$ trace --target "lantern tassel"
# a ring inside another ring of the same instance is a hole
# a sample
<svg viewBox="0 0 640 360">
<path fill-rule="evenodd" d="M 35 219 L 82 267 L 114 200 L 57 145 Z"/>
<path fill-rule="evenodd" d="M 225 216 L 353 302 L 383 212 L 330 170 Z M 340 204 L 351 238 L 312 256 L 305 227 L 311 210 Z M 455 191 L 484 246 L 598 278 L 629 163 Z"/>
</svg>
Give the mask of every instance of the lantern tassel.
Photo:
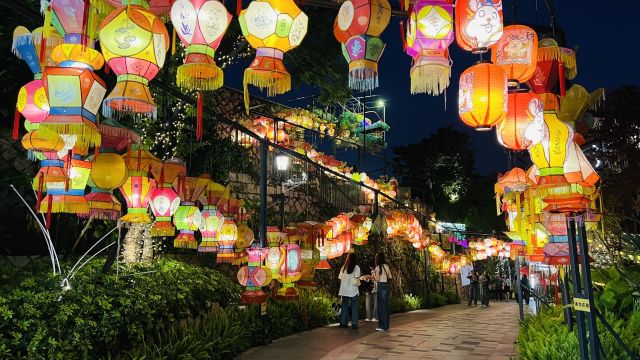
<svg viewBox="0 0 640 360">
<path fill-rule="evenodd" d="M 203 131 L 203 97 L 201 92 L 198 92 L 197 98 L 196 129 L 196 139 L 199 141 L 203 140 L 202 139 Z"/>
<path fill-rule="evenodd" d="M 104 69 L 105 75 L 108 75 L 110 72 L 110 68 L 107 62 L 105 62 L 104 65 Z"/>
<path fill-rule="evenodd" d="M 87 40 L 89 31 L 88 27 L 89 23 L 89 7 L 90 3 L 88 0 L 84 0 L 83 16 L 82 23 L 83 35 L 81 40 L 81 44 L 83 48 L 87 46 Z"/>
<path fill-rule="evenodd" d="M 173 27 L 172 34 L 171 55 L 175 55 L 176 51 L 176 34 L 175 27 Z"/>
<path fill-rule="evenodd" d="M 405 26 L 403 21 L 399 21 L 400 32 L 401 40 L 403 47 L 403 51 L 406 51 L 407 47 L 406 38 Z"/>
<path fill-rule="evenodd" d="M 240 15 L 241 11 L 242 11 L 242 7 L 243 5 L 242 0 L 236 0 L 236 15 Z"/>
<path fill-rule="evenodd" d="M 96 145 L 94 149 L 94 160 L 97 159 L 100 153 L 100 147 Z"/>
<path fill-rule="evenodd" d="M 65 165 L 65 175 L 66 173 L 65 182 L 65 191 L 68 191 L 70 183 L 69 184 L 69 179 L 71 164 L 71 160 L 72 156 L 71 154 L 71 150 L 69 150 L 67 155 L 67 159 Z"/>
<path fill-rule="evenodd" d="M 19 128 L 20 124 L 21 114 L 17 107 L 16 106 L 15 112 L 13 125 L 12 138 L 13 140 L 17 140 L 19 135 Z"/>
<path fill-rule="evenodd" d="M 46 223 L 45 225 L 47 230 L 50 229 L 51 222 L 52 206 L 53 201 L 53 197 L 50 197 L 50 198 L 47 204 L 47 208 Z"/>
<path fill-rule="evenodd" d="M 44 176 L 43 172 L 38 175 L 38 186 L 36 200 L 36 211 L 39 211 L 41 204 L 42 199 L 43 185 L 44 181 L 43 180 Z"/>
</svg>

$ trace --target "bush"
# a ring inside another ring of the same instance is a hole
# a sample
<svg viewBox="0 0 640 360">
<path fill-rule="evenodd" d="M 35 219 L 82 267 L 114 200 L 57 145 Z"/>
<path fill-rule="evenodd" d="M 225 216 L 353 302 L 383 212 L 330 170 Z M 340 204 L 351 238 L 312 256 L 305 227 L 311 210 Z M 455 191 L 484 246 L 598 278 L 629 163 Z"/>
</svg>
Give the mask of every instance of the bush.
<svg viewBox="0 0 640 360">
<path fill-rule="evenodd" d="M 437 307 L 445 305 L 447 302 L 446 298 L 442 295 L 437 293 L 434 293 L 429 295 L 430 305 L 430 307 Z"/>
<path fill-rule="evenodd" d="M 138 345 L 146 334 L 155 333 L 169 328 L 179 319 L 191 318 L 210 311 L 217 304 L 224 306 L 235 303 L 239 300 L 239 286 L 213 270 L 186 265 L 176 261 L 162 260 L 149 265 L 142 265 L 123 271 L 119 275 L 101 273 L 102 261 L 95 261 L 83 268 L 71 281 L 72 290 L 64 291 L 60 288 L 61 278 L 43 269 L 25 270 L 18 272 L 2 272 L 0 294 L 0 353 L 9 358 L 28 358 L 33 359 L 56 358 L 85 358 L 108 354 L 115 354 Z"/>
<path fill-rule="evenodd" d="M 446 300 L 446 304 L 458 304 L 459 302 L 458 294 L 454 291 L 448 291 L 444 293 L 444 295 Z"/>
</svg>

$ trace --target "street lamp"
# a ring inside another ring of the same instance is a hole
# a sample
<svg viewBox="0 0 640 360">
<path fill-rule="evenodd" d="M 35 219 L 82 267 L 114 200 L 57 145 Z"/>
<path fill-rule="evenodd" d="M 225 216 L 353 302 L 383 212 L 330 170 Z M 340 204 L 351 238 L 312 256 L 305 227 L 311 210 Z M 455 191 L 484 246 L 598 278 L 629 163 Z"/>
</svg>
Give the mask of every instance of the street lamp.
<svg viewBox="0 0 640 360">
<path fill-rule="evenodd" d="M 383 100 L 378 100 L 377 103 L 377 107 L 379 108 L 383 108 L 383 122 L 387 123 L 386 122 L 386 110 L 385 101 Z"/>
<path fill-rule="evenodd" d="M 289 169 L 290 162 L 291 158 L 287 155 L 283 153 L 279 153 L 275 158 L 276 168 L 280 174 L 280 186 L 281 190 L 280 199 L 280 216 L 281 220 L 280 223 L 280 227 L 281 231 L 284 231 L 285 225 L 285 215 L 284 211 L 285 207 L 285 196 L 284 175 Z"/>
</svg>

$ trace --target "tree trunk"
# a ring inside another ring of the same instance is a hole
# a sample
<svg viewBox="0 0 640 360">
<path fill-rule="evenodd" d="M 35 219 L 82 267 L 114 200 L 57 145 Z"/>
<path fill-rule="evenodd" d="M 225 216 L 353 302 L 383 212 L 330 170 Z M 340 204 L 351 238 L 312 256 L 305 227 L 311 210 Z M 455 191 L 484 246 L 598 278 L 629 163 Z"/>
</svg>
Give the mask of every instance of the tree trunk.
<svg viewBox="0 0 640 360">
<path fill-rule="evenodd" d="M 141 224 L 131 223 L 127 233 L 125 236 L 123 244 L 123 256 L 125 264 L 133 264 L 138 262 L 140 258 L 141 253 L 142 241 L 142 236 L 144 229 L 144 225 Z"/>
<path fill-rule="evenodd" d="M 143 230 L 141 231 L 142 241 L 143 241 L 142 254 L 141 262 L 145 263 L 149 263 L 153 260 L 154 244 L 153 237 L 152 239 L 150 232 L 151 226 L 152 225 L 148 224 L 143 227 Z"/>
</svg>

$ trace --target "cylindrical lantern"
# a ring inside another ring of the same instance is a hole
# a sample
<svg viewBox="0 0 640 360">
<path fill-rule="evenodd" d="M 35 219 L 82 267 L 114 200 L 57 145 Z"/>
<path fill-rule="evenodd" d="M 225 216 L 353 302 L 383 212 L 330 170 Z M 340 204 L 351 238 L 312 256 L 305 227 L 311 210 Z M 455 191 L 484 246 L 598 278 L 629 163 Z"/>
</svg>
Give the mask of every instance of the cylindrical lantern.
<svg viewBox="0 0 640 360">
<path fill-rule="evenodd" d="M 411 93 L 427 93 L 432 96 L 442 93 L 449 85 L 451 68 L 448 53 L 448 47 L 452 42 L 454 37 L 453 26 L 453 5 L 447 0 L 420 0 L 414 3 L 407 23 L 406 44 L 406 51 L 413 59 L 410 75 L 411 81 Z"/>
<path fill-rule="evenodd" d="M 502 0 L 458 0 L 456 3 L 455 20 L 456 30 L 456 39 L 458 44 L 462 49 L 476 53 L 482 53 L 487 51 L 489 47 L 496 43 L 501 37 L 503 33 L 503 23 Z"/>
<path fill-rule="evenodd" d="M 518 151 L 527 149 L 530 143 L 525 137 L 525 129 L 535 121 L 543 123 L 542 101 L 539 96 L 531 92 L 524 92 L 516 91 L 508 93 L 508 107 L 506 117 L 498 123 L 496 132 L 498 140 L 502 146 L 512 150 Z"/>
<path fill-rule="evenodd" d="M 141 175 L 133 175 L 128 177 L 124 184 L 119 188 L 125 198 L 127 205 L 127 214 L 120 219 L 121 221 L 135 223 L 150 223 L 151 219 L 148 214 L 147 208 L 149 203 L 151 193 L 156 187 L 156 182 L 148 177 Z"/>
<path fill-rule="evenodd" d="M 47 188 L 47 196 L 42 201 L 39 211 L 42 213 L 71 213 L 80 214 L 89 212 L 88 204 L 84 196 L 85 189 L 91 172 L 91 162 L 82 160 L 77 155 L 73 158 L 67 157 L 65 161 L 68 168 L 67 174 L 68 180 L 64 187 L 59 189 Z"/>
<path fill-rule="evenodd" d="M 210 180 L 204 177 L 179 177 L 174 181 L 174 185 L 180 198 L 180 205 L 174 215 L 174 224 L 180 232 L 174 240 L 174 248 L 198 249 L 198 243 L 193 234 L 202 226 L 202 217 L 200 211 L 196 205 L 196 203 L 206 188 Z"/>
<path fill-rule="evenodd" d="M 110 67 L 117 76 L 117 82 L 113 90 L 104 101 L 103 108 L 103 114 L 108 117 L 114 114 L 148 115 L 155 119 L 157 114 L 157 110 L 148 86 L 149 81 L 155 77 L 164 63 L 169 44 L 169 36 L 167 30 L 161 20 L 145 7 L 137 5 L 126 5 L 115 10 L 101 23 L 99 35 L 102 52 Z"/>
<path fill-rule="evenodd" d="M 249 304 L 262 303 L 266 302 L 268 295 L 262 290 L 262 286 L 268 285 L 271 281 L 271 273 L 269 269 L 262 265 L 268 252 L 267 248 L 251 247 L 246 250 L 248 255 L 248 264 L 240 268 L 237 274 L 238 281 L 245 289 L 241 295 L 243 302 Z"/>
<path fill-rule="evenodd" d="M 496 65 L 489 63 L 480 63 L 470 67 L 463 72 L 460 77 L 459 87 L 458 108 L 459 116 L 464 123 L 479 131 L 483 131 L 490 130 L 493 126 L 504 118 L 507 111 L 507 84 L 506 77 L 501 68 Z"/>
<path fill-rule="evenodd" d="M 221 227 L 218 239 L 218 253 L 216 259 L 217 263 L 232 263 L 234 258 L 234 253 L 233 248 L 238 236 L 238 229 L 234 219 L 241 201 L 240 200 L 227 197 L 222 199 L 220 209 L 224 216 L 224 220 Z"/>
<path fill-rule="evenodd" d="M 251 64 L 245 71 L 244 79 L 245 106 L 248 112 L 249 103 L 248 90 L 248 83 L 262 89 L 266 89 L 268 96 L 285 93 L 291 89 L 291 77 L 284 66 L 283 59 L 284 53 L 298 46 L 306 35 L 308 19 L 307 15 L 299 9 L 293 0 L 254 0 L 239 14 L 239 22 L 243 35 L 249 44 L 256 49 L 256 57 Z"/>
<path fill-rule="evenodd" d="M 280 245 L 279 275 L 278 280 L 282 283 L 282 287 L 278 290 L 277 294 L 278 298 L 285 300 L 296 300 L 299 298 L 299 294 L 298 290 L 295 286 L 295 282 L 301 278 L 301 267 L 302 263 L 301 256 L 301 249 L 297 243 Z"/>
<path fill-rule="evenodd" d="M 171 11 L 171 19 L 177 34 L 186 48 L 185 63 L 177 68 L 177 84 L 182 87 L 197 90 L 213 90 L 223 86 L 223 71 L 214 63 L 214 55 L 232 18 L 222 3 L 216 0 L 176 0 L 173 5 Z"/>
<path fill-rule="evenodd" d="M 499 41 L 493 46 L 491 56 L 492 62 L 501 67 L 507 76 L 509 86 L 516 86 L 520 83 L 528 81 L 533 75 L 535 71 L 537 60 L 538 40 L 536 32 L 529 27 L 522 25 L 512 25 L 504 28 L 503 34 Z"/>
</svg>

